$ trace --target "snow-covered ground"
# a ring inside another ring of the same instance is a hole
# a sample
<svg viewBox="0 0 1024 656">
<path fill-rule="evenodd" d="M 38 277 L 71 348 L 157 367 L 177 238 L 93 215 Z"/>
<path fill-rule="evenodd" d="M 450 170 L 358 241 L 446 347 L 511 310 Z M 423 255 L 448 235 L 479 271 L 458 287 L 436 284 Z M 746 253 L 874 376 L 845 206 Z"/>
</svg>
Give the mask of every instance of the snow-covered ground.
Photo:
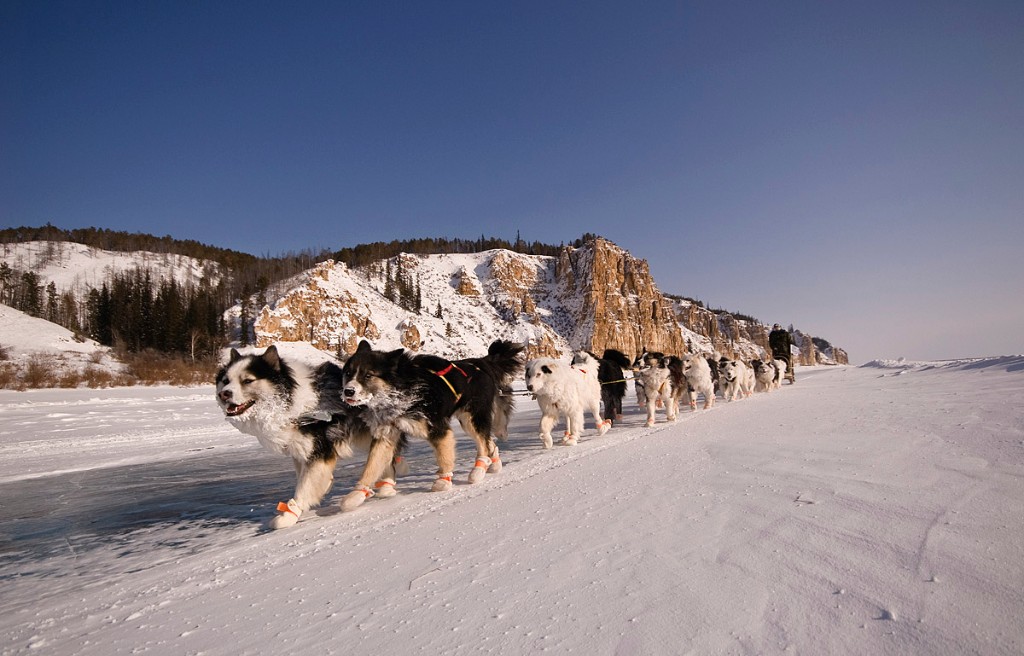
<svg viewBox="0 0 1024 656">
<path fill-rule="evenodd" d="M 38 274 L 45 284 L 53 281 L 60 292 L 71 291 L 81 300 L 90 287 L 99 289 L 112 273 L 118 274 L 139 269 L 149 271 L 155 280 L 174 279 L 181 285 L 197 285 L 204 276 L 208 276 L 214 286 L 220 278 L 219 267 L 216 263 L 180 255 L 142 251 L 125 252 L 104 250 L 73 242 L 59 241 L 33 241 L 28 242 L 0 244 L 0 261 L 6 261 L 10 267 L 23 271 L 31 270 Z"/>
<path fill-rule="evenodd" d="M 6 305 L 0 303 L 0 348 L 4 349 L 8 361 L 22 369 L 35 358 L 45 360 L 47 366 L 76 371 L 80 371 L 89 366 L 95 366 L 115 373 L 123 367 L 112 356 L 111 349 L 87 338 L 77 338 L 70 330 L 51 322 L 30 316 Z"/>
<path fill-rule="evenodd" d="M 293 481 L 290 462 L 264 452 L 220 417 L 210 389 L 150 388 L 0 392 L 0 651 L 4 654 L 442 654 L 497 653 L 661 654 L 704 653 L 1008 654 L 1024 652 L 1024 357 L 942 363 L 873 363 L 866 367 L 799 368 L 797 385 L 697 412 L 684 411 L 678 422 L 647 428 L 633 402 L 623 423 L 601 438 L 589 429 L 579 447 L 540 448 L 536 404 L 524 397 L 503 450 L 505 470 L 474 487 L 461 483 L 448 493 L 428 493 L 434 467 L 426 445 L 418 444 L 396 499 L 371 499 L 354 513 L 335 513 L 334 502 L 354 483 L 358 462 L 340 465 L 330 505 L 286 531 L 261 530 L 276 501 L 288 499 Z M 472 462 L 467 440 L 461 440 L 459 479 L 464 481 Z"/>
</svg>

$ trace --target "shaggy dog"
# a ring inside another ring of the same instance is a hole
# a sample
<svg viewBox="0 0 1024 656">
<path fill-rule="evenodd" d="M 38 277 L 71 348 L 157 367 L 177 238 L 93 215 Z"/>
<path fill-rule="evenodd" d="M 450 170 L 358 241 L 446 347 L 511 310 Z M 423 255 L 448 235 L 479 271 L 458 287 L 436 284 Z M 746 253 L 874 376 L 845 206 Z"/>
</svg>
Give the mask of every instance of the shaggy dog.
<svg viewBox="0 0 1024 656">
<path fill-rule="evenodd" d="M 663 353 L 654 353 L 647 351 L 646 346 L 632 364 L 631 368 L 633 372 L 634 387 L 637 400 L 637 405 L 642 408 L 646 408 L 647 399 L 647 395 L 644 381 L 639 374 L 642 370 L 649 366 L 648 362 L 658 363 L 663 356 Z"/>
<path fill-rule="evenodd" d="M 451 361 L 432 355 L 411 355 L 402 349 L 387 352 L 375 350 L 364 340 L 343 366 L 341 398 L 368 427 L 372 440 L 366 464 L 354 490 L 343 498 L 341 508 L 346 511 L 354 509 L 375 493 L 371 486 L 387 466 L 403 434 L 425 438 L 434 448 L 439 471 L 431 491 L 443 491 L 451 488 L 455 457 L 455 438 L 450 423 L 454 416 L 477 444 L 477 458 L 469 477 L 470 484 L 479 482 L 487 471 L 497 472 L 501 465 L 492 435 L 506 433 L 512 398 L 504 393 L 522 368 L 522 345 L 500 340 L 492 343 L 485 357 Z"/>
<path fill-rule="evenodd" d="M 756 383 L 754 391 L 767 392 L 780 388 L 782 379 L 785 375 L 786 367 L 785 361 L 781 360 L 768 361 L 754 360 L 750 363 L 754 371 Z"/>
<path fill-rule="evenodd" d="M 595 354 L 587 352 L 589 356 L 599 363 L 598 374 L 598 379 L 601 385 L 601 401 L 603 408 L 603 416 L 606 421 L 612 422 L 621 420 L 623 416 L 622 403 L 627 387 L 624 370 L 632 367 L 632 362 L 622 352 L 612 349 L 606 349 L 602 357 L 598 359 Z M 573 362 L 574 367 L 582 361 L 582 356 L 577 355 Z"/>
<path fill-rule="evenodd" d="M 713 387 L 716 394 L 720 389 L 719 359 L 712 357 L 707 357 L 706 360 L 709 366 L 713 382 Z"/>
<path fill-rule="evenodd" d="M 753 369 L 755 377 L 755 386 L 754 391 L 759 392 L 770 392 L 774 387 L 774 381 L 777 375 L 777 371 L 773 363 L 756 359 L 751 361 L 751 368 Z"/>
<path fill-rule="evenodd" d="M 753 370 L 740 360 L 731 360 L 724 358 L 719 363 L 720 377 L 724 398 L 730 401 L 750 396 L 753 388 Z"/>
<path fill-rule="evenodd" d="M 299 362 L 287 362 L 273 345 L 260 354 L 242 354 L 232 348 L 229 361 L 216 375 L 216 399 L 229 422 L 241 432 L 255 436 L 264 447 L 273 452 L 289 456 L 293 461 L 298 481 L 292 499 L 278 504 L 279 513 L 268 525 L 277 530 L 295 524 L 303 512 L 318 505 L 332 485 L 334 468 L 338 459 L 350 457 L 354 447 L 365 451 L 370 448 L 369 428 L 341 403 L 341 368 L 328 361 L 313 370 Z M 393 491 L 395 480 L 394 468 L 404 444 L 404 438 L 399 436 L 394 458 L 386 463 L 376 484 Z"/>
<path fill-rule="evenodd" d="M 781 359 L 776 359 L 771 363 L 775 369 L 776 373 L 773 383 L 775 388 L 781 388 L 782 382 L 786 375 L 787 365 L 786 361 Z"/>
<path fill-rule="evenodd" d="M 690 408 L 696 410 L 698 393 L 702 394 L 705 400 L 703 408 L 708 409 L 714 405 L 715 398 L 714 383 L 710 366 L 706 357 L 700 354 L 693 354 L 682 360 L 683 374 L 687 383 Z"/>
<path fill-rule="evenodd" d="M 644 389 L 644 406 L 647 411 L 646 426 L 654 426 L 656 409 L 659 403 L 665 408 L 667 421 L 673 421 L 677 418 L 679 400 L 687 390 L 687 384 L 683 372 L 683 363 L 677 356 L 666 356 L 659 352 L 644 352 L 633 365 L 641 367 L 637 373 L 638 389 Z"/>
<path fill-rule="evenodd" d="M 576 356 L 581 364 L 573 366 L 552 358 L 545 357 L 533 359 L 527 364 L 525 376 L 527 390 L 535 395 L 541 410 L 540 436 L 546 449 L 552 448 L 553 442 L 551 431 L 563 414 L 566 418 L 567 428 L 562 444 L 576 445 L 584 427 L 584 412 L 589 410 L 597 426 L 598 435 L 603 435 L 610 428 L 610 422 L 600 419 L 601 386 L 598 377 L 598 362 L 589 354 L 582 352 Z"/>
</svg>

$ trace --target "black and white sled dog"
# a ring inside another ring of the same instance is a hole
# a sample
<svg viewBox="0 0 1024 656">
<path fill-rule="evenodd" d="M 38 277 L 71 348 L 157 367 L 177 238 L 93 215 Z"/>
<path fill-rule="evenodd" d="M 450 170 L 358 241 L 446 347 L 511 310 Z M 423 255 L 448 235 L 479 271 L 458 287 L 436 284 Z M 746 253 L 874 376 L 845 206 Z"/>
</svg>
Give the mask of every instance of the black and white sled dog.
<svg viewBox="0 0 1024 656">
<path fill-rule="evenodd" d="M 669 422 L 677 419 L 679 401 L 687 391 L 688 387 L 683 371 L 683 361 L 675 356 L 667 356 L 660 352 L 649 352 L 645 350 L 634 364 L 635 378 L 637 382 L 638 401 L 647 411 L 646 425 L 650 427 L 655 424 L 656 409 L 659 403 L 665 408 L 666 418 Z"/>
<path fill-rule="evenodd" d="M 711 368 L 707 358 L 699 353 L 694 353 L 682 360 L 683 374 L 687 383 L 690 408 L 696 410 L 698 393 L 703 395 L 705 400 L 703 408 L 709 410 L 715 403 L 715 386 Z"/>
<path fill-rule="evenodd" d="M 622 402 L 627 390 L 627 383 L 624 372 L 632 367 L 632 362 L 626 355 L 616 349 L 606 349 L 600 359 L 592 352 L 585 352 L 598 363 L 598 377 L 601 387 L 601 400 L 604 420 L 610 424 L 623 418 Z M 581 353 L 577 354 L 572 362 L 574 366 L 587 364 Z"/>
<path fill-rule="evenodd" d="M 741 360 L 733 360 L 723 357 L 719 362 L 720 383 L 722 388 L 724 399 L 731 401 L 751 396 L 754 385 L 754 371 Z"/>
<path fill-rule="evenodd" d="M 774 362 L 767 362 L 763 360 L 751 360 L 751 366 L 754 370 L 754 392 L 771 392 L 775 387 L 775 378 L 778 374 Z"/>
<path fill-rule="evenodd" d="M 372 439 L 367 461 L 354 490 L 341 499 L 342 510 L 353 510 L 374 494 L 373 485 L 386 470 L 404 434 L 425 439 L 434 447 L 438 469 L 432 492 L 451 489 L 456 447 L 451 418 L 456 417 L 467 434 L 477 443 L 477 458 L 469 477 L 469 483 L 480 482 L 487 471 L 498 472 L 501 466 L 498 449 L 491 435 L 505 436 L 514 401 L 505 392 L 522 369 L 522 345 L 500 340 L 492 343 L 485 357 L 450 361 L 437 356 L 423 354 L 413 355 L 401 349 L 388 352 L 375 350 L 364 339 L 342 368 L 341 398 L 355 416 L 365 424 Z"/>
<path fill-rule="evenodd" d="M 580 351 L 574 358 L 573 364 L 548 357 L 535 358 L 526 364 L 525 379 L 527 390 L 533 394 L 541 408 L 540 436 L 546 449 L 552 448 L 553 442 L 551 432 L 561 416 L 565 416 L 567 425 L 562 443 L 570 446 L 578 443 L 584 428 L 585 412 L 589 411 L 594 419 L 599 435 L 603 435 L 611 426 L 611 422 L 601 418 L 601 385 L 598 378 L 599 362 L 590 353 Z"/>
<path fill-rule="evenodd" d="M 216 375 L 216 399 L 227 420 L 241 432 L 252 435 L 268 450 L 291 457 L 298 479 L 291 500 L 277 504 L 279 513 L 269 523 L 270 528 L 279 529 L 295 524 L 303 512 L 318 505 L 332 485 L 334 468 L 338 459 L 350 457 L 354 448 L 368 451 L 371 439 L 369 428 L 341 400 L 341 368 L 329 361 L 313 369 L 300 362 L 287 362 L 272 344 L 261 353 L 242 354 L 231 348 L 229 359 Z M 395 466 L 404 444 L 404 438 L 399 438 L 394 460 L 388 462 L 376 483 L 384 495 L 394 494 Z"/>
</svg>

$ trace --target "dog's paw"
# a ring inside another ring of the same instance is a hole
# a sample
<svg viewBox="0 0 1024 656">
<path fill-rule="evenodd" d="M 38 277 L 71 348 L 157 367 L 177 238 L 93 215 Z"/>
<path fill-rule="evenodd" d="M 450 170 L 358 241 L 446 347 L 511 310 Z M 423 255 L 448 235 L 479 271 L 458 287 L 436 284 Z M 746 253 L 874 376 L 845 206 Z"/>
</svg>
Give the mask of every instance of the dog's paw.
<svg viewBox="0 0 1024 656">
<path fill-rule="evenodd" d="M 286 528 L 292 526 L 298 522 L 298 517 L 289 513 L 283 513 L 277 515 L 270 520 L 268 524 L 269 528 L 275 530 Z"/>
<path fill-rule="evenodd" d="M 448 473 L 449 474 L 440 475 L 433 484 L 431 490 L 433 492 L 441 492 L 450 490 L 452 487 L 452 474 Z"/>
<path fill-rule="evenodd" d="M 540 436 L 545 449 L 549 449 L 553 448 L 553 437 L 549 434 L 541 434 Z"/>
<path fill-rule="evenodd" d="M 656 422 L 652 419 L 649 420 L 648 419 L 645 425 L 648 427 L 654 427 L 655 423 Z"/>
<path fill-rule="evenodd" d="M 503 467 L 502 462 L 500 458 L 499 451 L 496 445 L 491 454 L 491 464 L 488 469 L 488 473 L 495 474 L 499 473 Z"/>
<path fill-rule="evenodd" d="M 293 499 L 286 503 L 280 501 L 276 509 L 280 512 L 267 523 L 270 528 L 275 530 L 290 527 L 297 523 L 302 512 Z"/>
<path fill-rule="evenodd" d="M 396 476 L 404 476 L 408 475 L 409 471 L 409 467 L 406 459 L 400 456 L 396 456 L 393 460 L 393 464 Z"/>
<path fill-rule="evenodd" d="M 603 435 L 608 432 L 612 425 L 612 420 L 608 419 L 609 420 L 605 420 L 598 424 L 597 428 L 598 436 Z"/>
<path fill-rule="evenodd" d="M 492 463 L 491 458 L 478 456 L 474 466 L 470 473 L 468 480 L 470 484 L 475 484 L 481 481 L 485 476 Z"/>
<path fill-rule="evenodd" d="M 355 509 L 364 503 L 368 497 L 375 495 L 373 491 L 366 487 L 361 487 L 354 490 L 343 497 L 340 503 L 342 511 L 347 512 Z"/>
<path fill-rule="evenodd" d="M 375 495 L 384 498 L 389 498 L 398 494 L 398 493 L 394 479 L 386 478 L 379 481 L 375 484 Z"/>
<path fill-rule="evenodd" d="M 570 434 L 565 437 L 562 441 L 562 445 L 573 446 L 578 444 L 578 437 Z"/>
</svg>

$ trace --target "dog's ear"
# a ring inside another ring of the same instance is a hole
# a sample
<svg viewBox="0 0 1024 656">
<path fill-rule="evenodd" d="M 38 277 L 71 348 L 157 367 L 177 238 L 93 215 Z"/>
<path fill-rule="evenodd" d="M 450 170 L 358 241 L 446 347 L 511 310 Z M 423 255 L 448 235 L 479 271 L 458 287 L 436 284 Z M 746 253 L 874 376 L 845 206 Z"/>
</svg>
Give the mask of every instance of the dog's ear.
<svg viewBox="0 0 1024 656">
<path fill-rule="evenodd" d="M 275 370 L 279 370 L 281 366 L 281 358 L 275 345 L 270 345 L 265 351 L 261 357 L 269 365 Z"/>
<path fill-rule="evenodd" d="M 230 351 L 229 363 L 227 364 L 232 364 L 242 359 L 242 355 L 235 349 L 233 347 Z"/>
<path fill-rule="evenodd" d="M 355 352 L 355 353 L 359 353 L 373 350 L 368 341 L 364 340 L 361 340 Z"/>
<path fill-rule="evenodd" d="M 399 363 L 405 352 L 405 348 L 399 348 L 385 354 L 384 361 L 387 367 L 392 371 L 397 370 Z"/>
</svg>

